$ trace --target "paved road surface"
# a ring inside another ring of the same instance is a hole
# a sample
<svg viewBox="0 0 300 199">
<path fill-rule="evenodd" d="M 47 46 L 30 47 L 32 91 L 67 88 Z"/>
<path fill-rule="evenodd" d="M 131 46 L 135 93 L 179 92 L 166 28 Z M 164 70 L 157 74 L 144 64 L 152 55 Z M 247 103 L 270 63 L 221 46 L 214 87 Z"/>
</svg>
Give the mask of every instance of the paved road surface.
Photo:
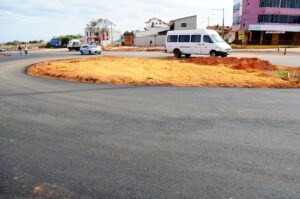
<svg viewBox="0 0 300 199">
<path fill-rule="evenodd" d="M 44 60 L 71 57 L 70 53 L 55 52 L 33 53 L 27 57 L 11 57 L 0 60 L 0 198 L 100 198 L 250 198 L 300 198 L 300 90 L 244 89 L 178 88 L 160 87 L 141 87 L 83 84 L 51 80 L 28 76 L 23 72 L 26 66 Z"/>
</svg>

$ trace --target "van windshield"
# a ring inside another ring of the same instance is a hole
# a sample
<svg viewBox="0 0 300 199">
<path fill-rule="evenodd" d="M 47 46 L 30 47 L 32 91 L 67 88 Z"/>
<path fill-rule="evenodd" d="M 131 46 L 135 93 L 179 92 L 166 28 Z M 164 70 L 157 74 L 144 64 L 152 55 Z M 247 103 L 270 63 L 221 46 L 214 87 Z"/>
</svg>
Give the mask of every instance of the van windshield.
<svg viewBox="0 0 300 199">
<path fill-rule="evenodd" d="M 214 34 L 210 35 L 210 36 L 214 43 L 224 43 L 225 41 L 217 34 Z"/>
</svg>

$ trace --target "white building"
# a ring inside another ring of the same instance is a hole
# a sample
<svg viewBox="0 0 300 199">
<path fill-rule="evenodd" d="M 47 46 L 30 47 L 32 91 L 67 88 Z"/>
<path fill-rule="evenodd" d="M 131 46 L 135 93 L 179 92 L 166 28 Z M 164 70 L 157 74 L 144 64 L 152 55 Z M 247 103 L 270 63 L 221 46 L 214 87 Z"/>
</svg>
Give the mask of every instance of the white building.
<svg viewBox="0 0 300 199">
<path fill-rule="evenodd" d="M 161 20 L 157 18 L 153 18 L 149 20 L 146 22 L 146 26 L 144 31 L 135 31 L 134 36 L 134 45 L 139 46 L 143 46 L 147 47 L 152 46 L 164 46 L 165 44 L 166 35 L 169 30 L 182 30 L 197 29 L 197 17 L 195 14 L 194 16 L 186 17 L 173 20 L 168 23 L 164 22 Z"/>
<path fill-rule="evenodd" d="M 153 19 L 149 19 L 146 23 L 145 21 L 146 25 L 146 28 L 144 29 L 149 30 L 155 28 L 169 28 L 169 24 L 157 18 L 151 18 Z"/>
<path fill-rule="evenodd" d="M 83 43 L 94 44 L 100 44 L 104 46 L 110 45 L 113 41 L 113 45 L 117 45 L 120 41 L 121 43 L 122 35 L 121 31 L 113 28 L 108 28 L 104 33 L 102 30 L 88 26 L 84 29 L 85 34 L 84 34 L 85 36 L 81 38 L 81 41 L 85 42 Z"/>
</svg>

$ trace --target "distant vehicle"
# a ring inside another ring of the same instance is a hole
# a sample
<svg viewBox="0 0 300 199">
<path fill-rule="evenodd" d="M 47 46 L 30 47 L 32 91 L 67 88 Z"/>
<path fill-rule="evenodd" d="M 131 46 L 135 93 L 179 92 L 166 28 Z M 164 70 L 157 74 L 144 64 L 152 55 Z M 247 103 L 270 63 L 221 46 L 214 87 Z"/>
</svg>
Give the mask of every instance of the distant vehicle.
<svg viewBox="0 0 300 199">
<path fill-rule="evenodd" d="M 7 50 L 4 49 L 0 49 L 0 52 L 5 52 Z"/>
<path fill-rule="evenodd" d="M 198 29 L 196 30 L 188 30 L 168 31 L 166 41 L 166 52 L 170 53 L 174 53 L 174 57 L 180 58 L 183 54 L 185 57 L 189 57 L 192 55 L 202 55 L 219 56 L 226 57 L 232 53 L 232 49 L 230 45 L 225 42 L 216 31 L 212 30 L 204 29 Z"/>
<path fill-rule="evenodd" d="M 82 42 L 78 39 L 72 39 L 74 40 L 70 40 L 67 46 L 67 49 L 68 47 L 69 51 L 74 51 L 72 50 L 79 51 L 81 46 L 82 46 Z"/>
<path fill-rule="evenodd" d="M 89 55 L 96 54 L 101 54 L 102 50 L 100 49 L 102 48 L 94 45 L 83 45 L 82 47 L 81 45 L 80 52 L 82 55 L 89 54 Z"/>
<path fill-rule="evenodd" d="M 54 47 L 60 47 L 61 45 L 61 40 L 59 39 L 54 38 L 52 39 L 51 40 L 51 46 Z"/>
</svg>

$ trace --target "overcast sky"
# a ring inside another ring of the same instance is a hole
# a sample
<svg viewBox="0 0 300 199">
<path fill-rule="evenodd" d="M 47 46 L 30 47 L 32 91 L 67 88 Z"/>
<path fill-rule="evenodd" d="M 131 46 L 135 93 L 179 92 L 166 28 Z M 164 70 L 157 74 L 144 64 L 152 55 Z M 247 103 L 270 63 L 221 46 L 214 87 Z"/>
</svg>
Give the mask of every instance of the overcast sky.
<svg viewBox="0 0 300 199">
<path fill-rule="evenodd" d="M 203 28 L 208 24 L 207 19 L 210 15 L 210 20 L 211 24 L 222 24 L 222 13 L 218 11 L 210 11 L 213 9 L 225 8 L 225 21 L 227 25 L 231 25 L 232 21 L 232 8 L 233 0 L 190 0 L 186 1 L 180 0 L 92 0 L 0 0 L 0 42 L 4 42 L 14 40 L 20 40 L 24 41 L 33 40 L 48 40 L 55 36 L 66 34 L 83 34 L 85 25 L 92 19 L 101 17 L 109 19 L 115 23 L 117 28 L 123 31 L 130 30 L 143 29 L 147 20 L 153 17 L 159 18 L 167 22 L 170 20 L 191 15 L 198 15 L 198 27 Z"/>
</svg>

